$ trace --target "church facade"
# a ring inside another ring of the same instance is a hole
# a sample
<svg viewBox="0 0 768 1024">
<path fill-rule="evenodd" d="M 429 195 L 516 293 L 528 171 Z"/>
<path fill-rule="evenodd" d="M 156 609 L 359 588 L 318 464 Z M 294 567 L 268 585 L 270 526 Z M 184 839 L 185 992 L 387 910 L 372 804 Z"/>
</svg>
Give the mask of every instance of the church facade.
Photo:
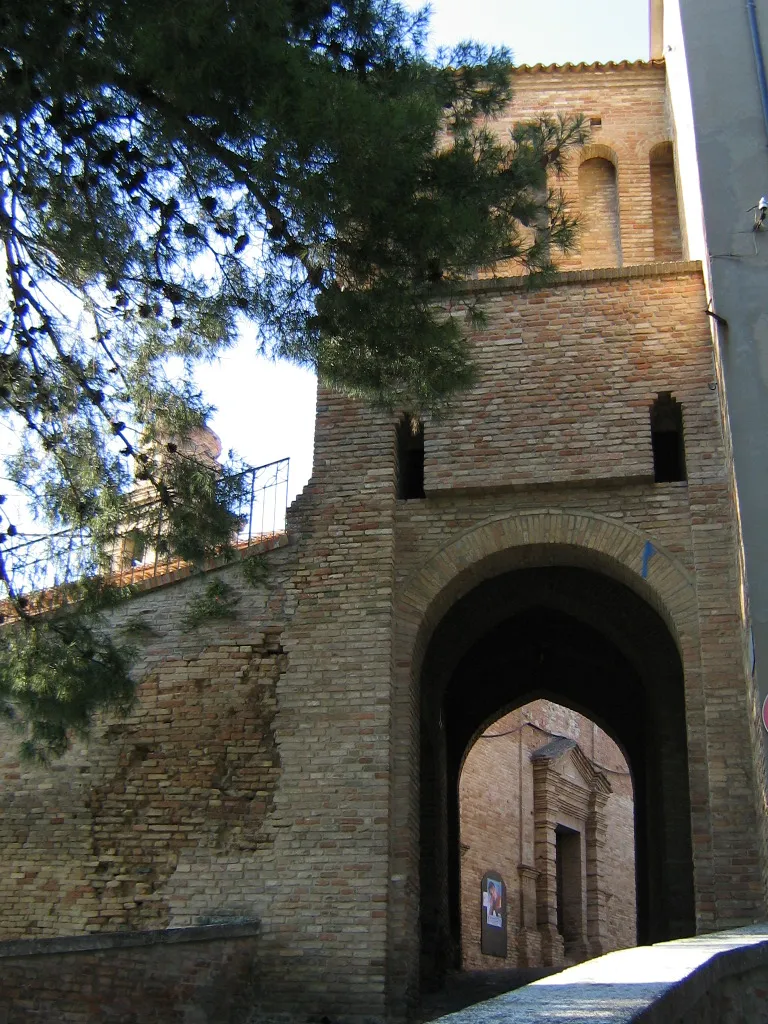
<svg viewBox="0 0 768 1024">
<path fill-rule="evenodd" d="M 546 700 L 536 700 L 500 718 L 481 733 L 464 757 L 459 783 L 461 903 L 461 965 L 466 971 L 570 965 L 590 957 L 596 947 L 601 952 L 634 946 L 637 940 L 634 856 L 634 805 L 631 772 L 621 749 L 594 722 L 572 710 Z M 503 913 L 494 912 L 486 896 L 489 878 L 498 879 Z"/>
</svg>

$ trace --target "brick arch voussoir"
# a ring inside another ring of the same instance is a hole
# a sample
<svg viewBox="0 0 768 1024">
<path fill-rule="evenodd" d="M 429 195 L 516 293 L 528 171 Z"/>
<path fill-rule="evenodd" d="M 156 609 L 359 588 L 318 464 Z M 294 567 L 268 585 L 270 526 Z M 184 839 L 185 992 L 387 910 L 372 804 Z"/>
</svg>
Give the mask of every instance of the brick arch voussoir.
<svg viewBox="0 0 768 1024">
<path fill-rule="evenodd" d="M 609 145 L 602 143 L 586 143 L 578 152 L 578 163 L 579 167 L 590 159 L 604 159 L 612 163 L 617 173 L 619 169 L 619 160 L 616 151 Z"/>
<path fill-rule="evenodd" d="M 661 139 L 652 144 L 647 150 L 649 163 L 653 163 L 655 159 L 663 153 L 672 152 L 674 157 L 674 144 L 672 139 Z"/>
<path fill-rule="evenodd" d="M 649 534 L 599 514 L 556 510 L 544 510 L 497 517 L 461 534 L 430 557 L 406 582 L 398 601 L 399 653 L 416 670 L 433 630 L 451 606 L 481 581 L 526 564 L 572 564 L 602 572 L 629 586 L 661 615 L 677 644 L 684 662 L 690 664 L 697 647 L 698 611 L 693 577 L 675 556 Z M 544 554 L 538 562 L 526 562 L 526 555 L 534 550 Z M 552 561 L 547 561 L 546 552 L 552 552 Z"/>
</svg>

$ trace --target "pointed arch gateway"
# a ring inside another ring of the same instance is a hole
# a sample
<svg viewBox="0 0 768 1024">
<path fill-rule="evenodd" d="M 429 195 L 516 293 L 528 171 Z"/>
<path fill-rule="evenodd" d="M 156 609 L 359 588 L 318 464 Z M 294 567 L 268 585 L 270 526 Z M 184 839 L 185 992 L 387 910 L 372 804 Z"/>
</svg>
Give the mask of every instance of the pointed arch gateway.
<svg viewBox="0 0 768 1024">
<path fill-rule="evenodd" d="M 692 833 L 696 836 L 696 868 L 704 876 L 710 850 L 705 807 L 709 787 L 704 746 L 703 704 L 698 667 L 698 609 L 692 577 L 678 560 L 644 532 L 605 516 L 553 508 L 497 517 L 461 535 L 437 552 L 403 585 L 397 606 L 395 691 L 393 695 L 393 753 L 390 950 L 407 994 L 457 964 L 460 921 L 458 902 L 458 776 L 463 756 L 483 721 L 541 696 L 567 705 L 595 720 L 626 750 L 635 782 L 639 942 L 647 942 L 695 932 Z"/>
</svg>

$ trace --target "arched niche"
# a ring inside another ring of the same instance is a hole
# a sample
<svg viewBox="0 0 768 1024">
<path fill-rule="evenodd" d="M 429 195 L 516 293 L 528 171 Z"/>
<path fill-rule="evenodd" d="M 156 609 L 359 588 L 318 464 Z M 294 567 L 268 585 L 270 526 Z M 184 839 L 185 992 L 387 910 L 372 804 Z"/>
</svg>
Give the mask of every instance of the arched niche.
<svg viewBox="0 0 768 1024">
<path fill-rule="evenodd" d="M 671 262 L 683 259 L 682 239 L 680 225 L 673 146 L 671 141 L 663 141 L 653 147 L 649 153 L 654 247 L 654 256 L 657 261 Z"/>
<path fill-rule="evenodd" d="M 620 267 L 622 263 L 617 164 L 616 156 L 609 147 L 602 145 L 584 146 L 578 171 L 579 207 L 580 222 L 579 233 L 579 244 L 583 269 L 613 267 Z"/>
</svg>

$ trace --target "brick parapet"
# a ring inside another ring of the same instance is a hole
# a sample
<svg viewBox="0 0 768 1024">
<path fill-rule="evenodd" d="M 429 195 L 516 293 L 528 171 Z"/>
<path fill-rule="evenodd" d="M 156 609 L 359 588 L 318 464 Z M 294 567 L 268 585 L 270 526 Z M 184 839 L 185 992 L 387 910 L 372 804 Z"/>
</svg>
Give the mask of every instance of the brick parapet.
<svg viewBox="0 0 768 1024">
<path fill-rule="evenodd" d="M 257 920 L 225 924 L 201 925 L 195 927 L 151 930 L 139 932 L 94 933 L 87 935 L 69 935 L 55 938 L 0 941 L 0 960 L 7 958 L 42 957 L 79 953 L 89 953 L 106 950 L 151 947 L 193 943 L 205 943 L 231 939 L 256 938 L 261 927 Z"/>
<path fill-rule="evenodd" d="M 144 1024 L 164 1024 L 185 1020 L 226 1020 L 231 1024 L 247 1024 L 259 999 L 257 924 L 245 924 L 150 932 L 0 944 L 3 984 L 0 993 L 0 1016 L 6 1024 L 21 1024 L 32 1019 L 57 1021 L 63 1024 L 95 1024 L 106 1019 L 139 1020 Z"/>
<path fill-rule="evenodd" d="M 761 924 L 749 928 L 706 934 L 693 938 L 613 952 L 584 964 L 572 967 L 555 978 L 541 980 L 486 1002 L 477 1004 L 439 1020 L 459 1024 L 484 1024 L 493 1020 L 503 1020 L 509 1024 L 548 1024 L 565 1012 L 575 1019 L 594 1017 L 597 1012 L 603 1024 L 627 1024 L 631 1021 L 643 1021 L 649 1024 L 725 1024 L 760 1020 L 764 1013 L 768 981 L 768 926 Z"/>
</svg>

